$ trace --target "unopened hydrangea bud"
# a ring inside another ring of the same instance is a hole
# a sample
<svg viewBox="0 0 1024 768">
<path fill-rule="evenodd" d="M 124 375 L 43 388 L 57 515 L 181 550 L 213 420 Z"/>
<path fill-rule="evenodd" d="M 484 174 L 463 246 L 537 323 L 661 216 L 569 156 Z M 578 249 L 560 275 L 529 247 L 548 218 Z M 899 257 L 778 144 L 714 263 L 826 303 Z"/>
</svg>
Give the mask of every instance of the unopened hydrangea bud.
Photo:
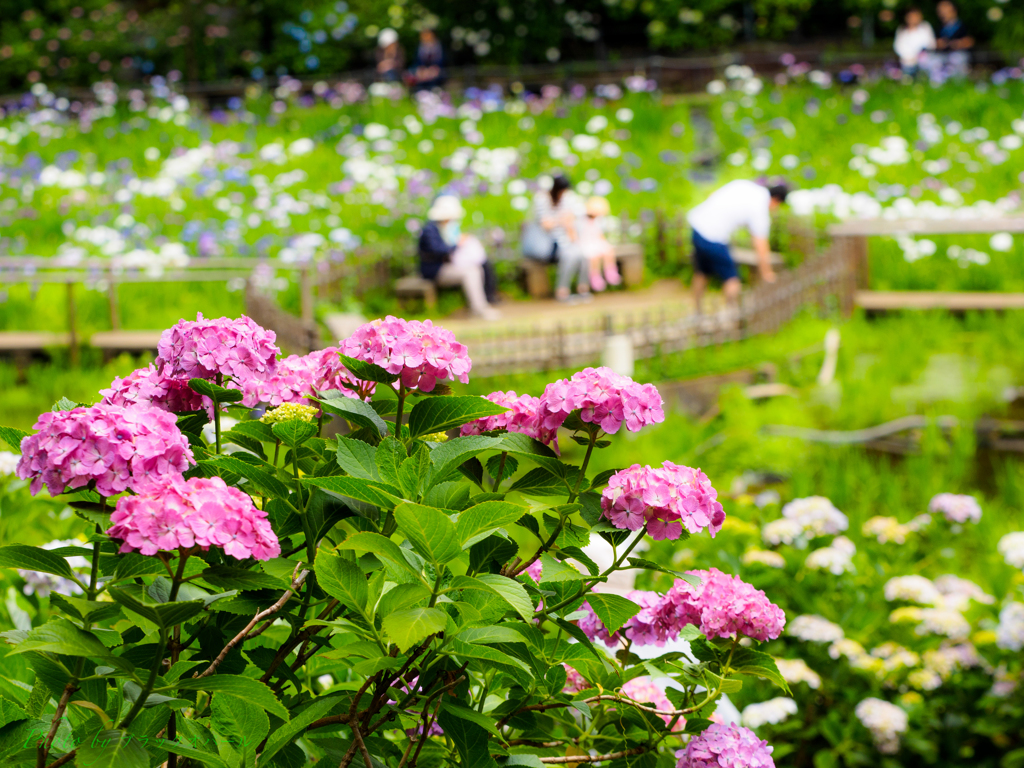
<svg viewBox="0 0 1024 768">
<path fill-rule="evenodd" d="M 438 443 L 442 443 L 447 442 L 449 438 L 446 432 L 436 432 L 423 435 L 422 438 L 424 441 Z"/>
<path fill-rule="evenodd" d="M 272 424 L 290 421 L 299 421 L 311 423 L 316 419 L 318 412 L 317 408 L 292 402 L 288 402 L 266 412 L 260 419 L 261 423 Z"/>
</svg>

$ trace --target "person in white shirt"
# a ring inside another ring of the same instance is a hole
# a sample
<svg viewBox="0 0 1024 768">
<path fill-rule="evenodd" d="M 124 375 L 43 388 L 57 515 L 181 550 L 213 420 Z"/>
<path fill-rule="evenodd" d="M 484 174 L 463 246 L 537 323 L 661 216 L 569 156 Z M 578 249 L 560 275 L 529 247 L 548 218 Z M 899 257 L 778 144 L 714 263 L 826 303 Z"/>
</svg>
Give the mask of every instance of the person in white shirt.
<svg viewBox="0 0 1024 768">
<path fill-rule="evenodd" d="M 899 57 L 902 70 L 910 76 L 916 75 L 920 68 L 922 54 L 936 49 L 936 38 L 932 27 L 928 22 L 924 21 L 922 12 L 917 7 L 912 7 L 905 13 L 905 24 L 897 29 L 894 42 L 894 49 Z"/>
<path fill-rule="evenodd" d="M 783 184 L 768 188 L 749 180 L 736 180 L 726 184 L 689 212 L 687 219 L 691 227 L 694 250 L 694 277 L 692 286 L 696 308 L 699 314 L 708 276 L 722 280 L 724 297 L 732 309 L 736 307 L 741 287 L 737 268 L 729 250 L 729 242 L 736 231 L 744 227 L 749 231 L 757 257 L 761 277 L 768 282 L 775 282 L 775 274 L 770 265 L 769 236 L 772 213 L 785 202 L 789 190 Z"/>
</svg>

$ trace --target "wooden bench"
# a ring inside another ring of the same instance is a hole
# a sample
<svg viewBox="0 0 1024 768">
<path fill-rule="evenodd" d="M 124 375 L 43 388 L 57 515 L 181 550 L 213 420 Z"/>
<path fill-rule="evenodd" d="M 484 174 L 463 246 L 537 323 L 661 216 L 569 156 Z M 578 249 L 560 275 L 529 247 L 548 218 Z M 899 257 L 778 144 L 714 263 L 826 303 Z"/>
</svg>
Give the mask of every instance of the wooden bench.
<svg viewBox="0 0 1024 768">
<path fill-rule="evenodd" d="M 623 243 L 614 246 L 616 260 L 622 279 L 622 285 L 626 287 L 636 287 L 643 283 L 644 262 L 643 249 L 639 243 Z M 525 289 L 530 297 L 536 299 L 548 298 L 553 295 L 550 274 L 551 263 L 523 257 L 520 262 Z"/>
<path fill-rule="evenodd" d="M 133 331 L 118 330 L 112 331 L 98 332 L 92 335 L 89 340 L 90 346 L 103 351 L 104 360 L 108 361 L 120 353 L 127 352 L 133 354 L 140 354 L 144 352 L 156 352 L 162 332 L 158 331 L 139 330 Z"/>
<path fill-rule="evenodd" d="M 435 283 L 417 275 L 410 275 L 399 279 L 395 284 L 395 292 L 400 305 L 404 300 L 413 299 L 421 300 L 428 311 L 432 310 L 436 307 L 437 297 L 437 289 Z"/>
<path fill-rule="evenodd" d="M 855 305 L 869 312 L 879 312 L 901 310 L 918 310 L 941 309 L 952 311 L 1024 309 L 1024 293 L 984 292 L 889 291 L 857 290 L 854 295 Z"/>
</svg>

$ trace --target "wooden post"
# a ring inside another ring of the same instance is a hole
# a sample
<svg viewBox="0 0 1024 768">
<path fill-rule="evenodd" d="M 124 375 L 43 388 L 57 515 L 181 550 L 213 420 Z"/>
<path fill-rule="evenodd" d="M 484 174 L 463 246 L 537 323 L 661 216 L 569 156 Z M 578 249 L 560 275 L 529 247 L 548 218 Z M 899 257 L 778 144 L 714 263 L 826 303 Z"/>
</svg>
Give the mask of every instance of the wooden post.
<svg viewBox="0 0 1024 768">
<path fill-rule="evenodd" d="M 107 288 L 110 322 L 112 330 L 119 330 L 121 326 L 118 297 L 118 289 L 116 280 L 112 268 L 108 276 L 108 286 Z"/>
<path fill-rule="evenodd" d="M 659 208 L 656 212 L 656 236 L 658 257 L 661 264 L 665 264 L 667 256 L 666 249 L 666 221 L 664 211 Z"/>
<path fill-rule="evenodd" d="M 312 322 L 314 317 L 314 301 L 311 267 L 304 267 L 300 272 L 301 312 L 301 317 L 304 322 Z"/>
<path fill-rule="evenodd" d="M 79 359 L 78 339 L 77 336 L 75 312 L 74 289 L 74 283 L 69 280 L 66 284 L 67 296 L 67 318 L 70 358 L 71 366 L 77 366 Z"/>
</svg>

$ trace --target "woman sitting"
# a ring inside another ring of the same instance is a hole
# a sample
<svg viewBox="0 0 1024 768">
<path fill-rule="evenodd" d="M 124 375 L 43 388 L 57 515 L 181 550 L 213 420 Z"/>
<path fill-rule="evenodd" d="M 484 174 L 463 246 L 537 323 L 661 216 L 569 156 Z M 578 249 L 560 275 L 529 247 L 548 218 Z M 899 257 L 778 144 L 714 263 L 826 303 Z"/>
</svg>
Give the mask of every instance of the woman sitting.
<svg viewBox="0 0 1024 768">
<path fill-rule="evenodd" d="M 421 276 L 441 286 L 461 286 L 473 314 L 487 320 L 500 318 L 500 313 L 491 306 L 496 297 L 496 278 L 493 267 L 487 259 L 481 243 L 477 238 L 460 232 L 460 222 L 465 213 L 457 197 L 443 194 L 436 199 L 427 214 L 427 222 L 420 233 L 418 248 Z"/>
<path fill-rule="evenodd" d="M 523 248 L 524 256 L 548 263 L 558 263 L 558 269 L 555 297 L 560 301 L 572 300 L 571 288 L 575 278 L 579 299 L 590 299 L 587 262 L 580 247 L 577 223 L 582 213 L 578 200 L 571 191 L 571 183 L 564 175 L 558 175 L 553 178 L 550 189 L 538 192 L 534 199 L 533 220 L 528 223 L 524 236 Z"/>
</svg>

